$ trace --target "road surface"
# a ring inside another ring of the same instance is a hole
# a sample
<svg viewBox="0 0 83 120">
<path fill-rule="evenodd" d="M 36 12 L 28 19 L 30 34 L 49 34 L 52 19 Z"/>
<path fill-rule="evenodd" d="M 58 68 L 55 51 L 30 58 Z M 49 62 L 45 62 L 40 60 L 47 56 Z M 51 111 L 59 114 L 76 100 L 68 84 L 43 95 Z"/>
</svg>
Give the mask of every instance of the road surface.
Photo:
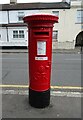
<svg viewBox="0 0 83 120">
<path fill-rule="evenodd" d="M 52 68 L 51 81 L 51 85 L 54 86 L 81 86 L 81 55 L 79 54 L 55 54 L 54 52 L 52 62 Z M 13 53 L 7 54 L 9 53 L 3 53 L 2 58 L 2 83 L 5 84 L 10 84 L 23 85 L 27 85 L 29 82 L 29 78 L 28 71 L 29 73 L 28 66 L 28 57 L 27 53 Z"/>
</svg>

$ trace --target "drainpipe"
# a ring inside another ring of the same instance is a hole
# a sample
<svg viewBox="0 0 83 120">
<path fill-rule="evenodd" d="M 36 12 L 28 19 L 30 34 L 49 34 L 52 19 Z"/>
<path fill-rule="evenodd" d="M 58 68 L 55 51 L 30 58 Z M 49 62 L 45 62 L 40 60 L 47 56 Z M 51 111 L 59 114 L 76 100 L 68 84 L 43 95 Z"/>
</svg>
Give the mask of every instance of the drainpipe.
<svg viewBox="0 0 83 120">
<path fill-rule="evenodd" d="M 8 30 L 8 27 L 6 26 L 7 38 L 7 42 L 9 42 Z"/>
<path fill-rule="evenodd" d="M 7 38 L 7 42 L 9 42 L 8 30 L 8 27 L 6 26 Z M 9 11 L 7 11 L 8 21 L 8 25 L 10 23 L 9 16 Z"/>
<path fill-rule="evenodd" d="M 10 23 L 9 16 L 9 11 L 7 11 L 8 21 L 8 25 Z"/>
</svg>

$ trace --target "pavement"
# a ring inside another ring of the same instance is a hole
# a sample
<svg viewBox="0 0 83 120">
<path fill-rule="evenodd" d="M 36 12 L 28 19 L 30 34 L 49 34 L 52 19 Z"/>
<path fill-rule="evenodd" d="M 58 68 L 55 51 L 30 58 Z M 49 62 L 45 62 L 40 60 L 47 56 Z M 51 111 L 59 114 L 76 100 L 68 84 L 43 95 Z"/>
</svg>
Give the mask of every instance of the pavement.
<svg viewBox="0 0 83 120">
<path fill-rule="evenodd" d="M 57 53 L 81 53 L 80 49 L 82 48 L 78 47 L 74 49 L 53 49 L 52 52 Z M 0 53 L 27 53 L 28 51 L 28 49 L 0 49 Z"/>
<path fill-rule="evenodd" d="M 78 92 L 64 92 L 51 90 L 50 105 L 47 107 L 42 109 L 36 108 L 30 106 L 28 100 L 28 90 L 26 89 L 22 90 L 24 89 L 15 89 L 11 90 L 13 89 L 7 90 L 8 89 L 4 90 L 3 89 L 2 102 L 2 114 L 3 118 L 74 118 L 76 119 L 74 120 L 78 120 L 75 118 L 80 118 L 78 119 L 81 120 L 83 119 L 79 119 L 81 118 L 82 111 L 83 112 L 81 108 L 81 102 L 83 95 Z"/>
</svg>

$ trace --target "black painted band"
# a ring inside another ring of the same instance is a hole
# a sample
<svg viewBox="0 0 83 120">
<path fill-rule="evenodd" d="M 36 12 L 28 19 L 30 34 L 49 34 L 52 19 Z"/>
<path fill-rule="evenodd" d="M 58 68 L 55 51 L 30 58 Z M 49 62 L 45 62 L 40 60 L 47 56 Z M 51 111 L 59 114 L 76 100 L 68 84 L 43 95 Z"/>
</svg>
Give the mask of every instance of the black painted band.
<svg viewBox="0 0 83 120">
<path fill-rule="evenodd" d="M 29 102 L 31 106 L 38 108 L 43 108 L 47 107 L 50 103 L 50 89 L 49 89 L 45 91 L 40 92 L 36 91 L 33 90 L 29 88 Z"/>
</svg>

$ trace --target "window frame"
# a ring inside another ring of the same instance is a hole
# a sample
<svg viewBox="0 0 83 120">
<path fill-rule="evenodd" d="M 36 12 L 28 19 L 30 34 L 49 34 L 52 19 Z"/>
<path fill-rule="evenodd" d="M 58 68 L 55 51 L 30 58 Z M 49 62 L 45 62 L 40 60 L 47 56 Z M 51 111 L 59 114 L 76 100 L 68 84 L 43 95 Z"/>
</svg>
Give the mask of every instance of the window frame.
<svg viewBox="0 0 83 120">
<path fill-rule="evenodd" d="M 54 15 L 59 17 L 59 12 L 60 11 L 52 11 L 52 12 Z M 58 14 L 53 13 L 55 12 L 58 13 Z"/>
<path fill-rule="evenodd" d="M 23 22 L 23 17 L 25 16 L 24 12 L 18 12 L 18 20 L 19 22 Z M 21 19 L 20 20 L 20 18 L 21 18 Z"/>
<path fill-rule="evenodd" d="M 55 35 L 52 34 L 52 41 L 54 42 L 58 42 L 58 30 L 54 30 L 53 33 L 55 32 Z M 55 38 L 54 39 L 54 37 L 55 37 Z"/>
<path fill-rule="evenodd" d="M 13 30 L 13 39 L 24 39 L 25 37 L 24 30 Z"/>
<path fill-rule="evenodd" d="M 76 16 L 76 23 L 80 24 L 83 23 L 83 14 L 82 16 L 83 12 L 83 9 L 79 9 L 78 11 L 77 9 Z M 80 13 L 79 14 L 79 12 L 80 12 Z"/>
<path fill-rule="evenodd" d="M 19 38 L 20 38 L 24 39 L 24 30 L 19 30 Z"/>
<path fill-rule="evenodd" d="M 13 30 L 13 39 L 17 39 L 18 37 L 18 30 Z"/>
</svg>

